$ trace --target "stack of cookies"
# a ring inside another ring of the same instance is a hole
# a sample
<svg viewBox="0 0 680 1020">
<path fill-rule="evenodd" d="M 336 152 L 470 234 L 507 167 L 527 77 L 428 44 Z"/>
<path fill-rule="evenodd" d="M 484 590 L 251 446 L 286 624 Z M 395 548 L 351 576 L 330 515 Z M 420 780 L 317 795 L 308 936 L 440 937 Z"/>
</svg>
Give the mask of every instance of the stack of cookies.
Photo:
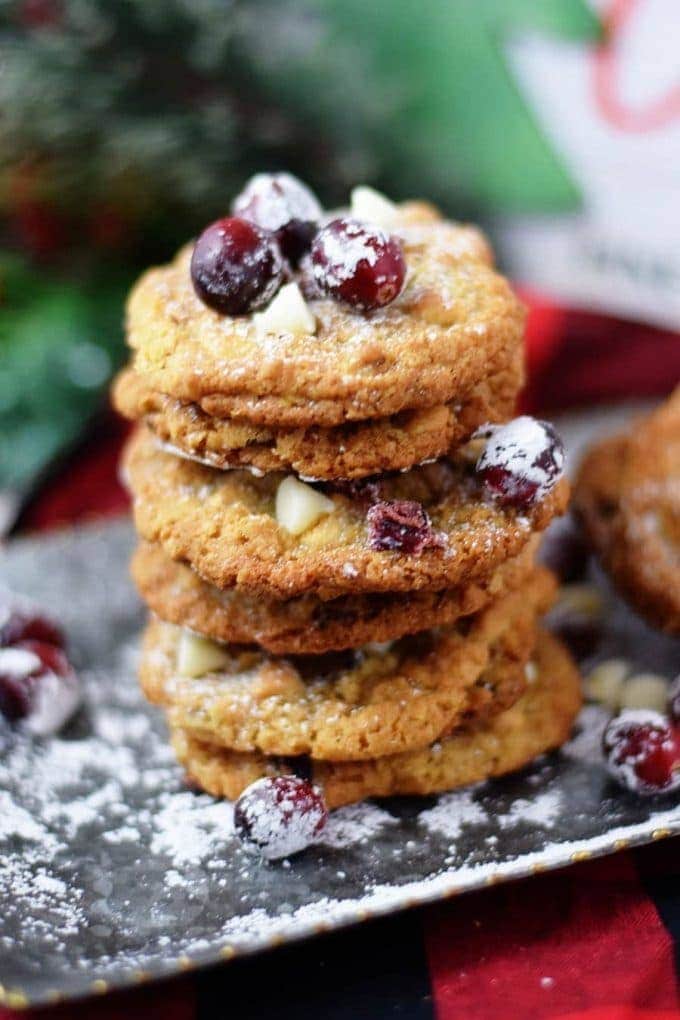
<svg viewBox="0 0 680 1020">
<path fill-rule="evenodd" d="M 133 577 L 152 614 L 143 645 L 141 680 L 147 698 L 166 710 L 173 746 L 192 780 L 212 794 L 234 798 L 256 779 L 288 774 L 311 777 L 331 807 L 376 795 L 430 793 L 511 771 L 565 740 L 579 705 L 579 679 L 565 650 L 537 624 L 554 597 L 554 578 L 534 561 L 539 534 L 567 503 L 561 443 L 548 424 L 513 414 L 523 378 L 523 310 L 505 280 L 494 270 L 488 245 L 478 230 L 446 221 L 425 203 L 394 204 L 368 188 L 357 188 L 347 213 L 326 214 L 307 187 L 287 174 L 257 175 L 233 203 L 233 214 L 211 225 L 169 265 L 149 271 L 136 285 L 128 305 L 128 337 L 134 359 L 115 382 L 114 401 L 123 414 L 139 423 L 125 453 L 124 468 L 141 542 L 133 559 Z"/>
</svg>

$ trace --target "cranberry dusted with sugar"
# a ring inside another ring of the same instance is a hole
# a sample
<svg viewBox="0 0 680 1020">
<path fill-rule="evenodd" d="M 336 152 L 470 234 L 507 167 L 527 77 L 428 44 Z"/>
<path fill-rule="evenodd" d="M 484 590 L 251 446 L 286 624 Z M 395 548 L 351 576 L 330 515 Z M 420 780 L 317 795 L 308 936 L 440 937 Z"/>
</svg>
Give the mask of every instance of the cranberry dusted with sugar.
<svg viewBox="0 0 680 1020">
<path fill-rule="evenodd" d="M 483 426 L 474 436 L 488 438 L 485 448 L 477 462 L 476 470 L 488 494 L 501 505 L 513 507 L 519 510 L 526 510 L 547 496 L 562 475 L 564 467 L 564 447 L 552 424 L 526 416 L 520 416 L 507 424 L 500 426 Z"/>
<path fill-rule="evenodd" d="M 320 793 L 305 779 L 290 775 L 275 777 L 268 777 L 258 780 L 246 788 L 236 802 L 234 812 L 234 821 L 236 832 L 247 848 L 257 851 L 266 859 L 274 860 L 286 857 L 301 851 L 317 840 L 327 822 L 328 812 Z"/>
<path fill-rule="evenodd" d="M 653 794 L 670 792 L 680 789 L 680 731 L 661 714 L 650 710 L 626 710 L 612 720 L 603 734 L 603 748 L 610 772 L 615 779 L 632 791 L 641 794 Z"/>
<path fill-rule="evenodd" d="M 8 646 L 24 640 L 32 639 L 63 647 L 64 641 L 63 634 L 54 622 L 41 614 L 18 608 L 2 608 L 0 608 L 0 647 Z"/>
<path fill-rule="evenodd" d="M 284 278 L 284 261 L 275 235 L 240 217 L 228 217 L 216 221 L 205 229 L 196 242 L 192 256 L 190 269 L 193 286 L 198 296 L 204 303 L 220 312 L 232 315 L 245 314 L 268 303 L 278 291 Z"/>
<path fill-rule="evenodd" d="M 44 736 L 57 732 L 75 711 L 80 702 L 80 689 L 77 677 L 62 649 L 45 641 L 31 639 L 0 649 L 0 712 L 11 722 L 21 722 L 26 730 L 38 736 Z"/>
<path fill-rule="evenodd" d="M 323 211 L 316 197 L 311 190 L 293 175 L 283 172 L 257 174 L 250 179 L 243 190 L 234 201 L 232 208 L 235 215 L 250 221 L 275 234 L 284 255 L 293 265 L 297 265 L 303 254 L 308 251 Z"/>
<path fill-rule="evenodd" d="M 411 554 L 418 554 L 426 548 L 434 548 L 441 547 L 443 541 L 442 536 L 434 532 L 429 516 L 421 504 L 415 501 L 400 500 L 390 501 L 383 500 L 376 503 L 370 507 L 367 513 L 369 532 L 369 545 L 376 551 L 396 551 Z"/>
<path fill-rule="evenodd" d="M 378 228 L 351 218 L 339 218 L 332 221 L 317 234 L 312 244 L 311 257 L 314 279 L 320 291 L 365 312 L 384 306 L 395 300 L 403 288 L 406 270 L 403 252 L 399 241 Z"/>
</svg>

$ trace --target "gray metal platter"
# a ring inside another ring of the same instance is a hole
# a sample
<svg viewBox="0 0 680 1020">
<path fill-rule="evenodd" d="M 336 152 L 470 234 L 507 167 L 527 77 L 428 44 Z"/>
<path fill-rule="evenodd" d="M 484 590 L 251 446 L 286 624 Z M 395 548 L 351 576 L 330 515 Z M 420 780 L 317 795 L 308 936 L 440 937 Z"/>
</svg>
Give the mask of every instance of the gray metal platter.
<svg viewBox="0 0 680 1020">
<path fill-rule="evenodd" d="M 599 753 L 599 736 L 605 717 L 599 708 L 586 708 L 569 746 L 514 776 L 438 797 L 371 802 L 334 812 L 322 843 L 288 862 L 266 865 L 248 855 L 233 838 L 231 806 L 188 789 L 167 745 L 162 720 L 138 694 L 134 649 L 145 616 L 126 573 L 134 536 L 129 522 L 121 521 L 12 542 L 0 561 L 0 583 L 39 602 L 62 622 L 85 685 L 86 705 L 59 738 L 31 741 L 6 729 L 1 732 L 0 779 L 0 978 L 3 1002 L 18 1007 L 99 992 L 252 952 L 411 906 L 680 833 L 680 806 L 667 798 L 642 799 L 616 788 L 607 777 Z M 640 665 L 673 675 L 678 669 L 678 643 L 654 635 L 613 601 L 609 626 L 600 643 L 599 655 L 624 654 Z"/>
</svg>

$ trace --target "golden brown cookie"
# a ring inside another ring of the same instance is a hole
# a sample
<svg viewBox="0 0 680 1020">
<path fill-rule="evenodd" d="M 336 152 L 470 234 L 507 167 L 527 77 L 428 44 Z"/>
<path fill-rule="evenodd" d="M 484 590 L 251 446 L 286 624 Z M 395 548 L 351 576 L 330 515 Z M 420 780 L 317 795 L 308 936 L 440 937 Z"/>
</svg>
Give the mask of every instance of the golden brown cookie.
<svg viewBox="0 0 680 1020">
<path fill-rule="evenodd" d="M 540 635 L 534 654 L 537 675 L 524 694 L 510 709 L 494 716 L 479 728 L 459 731 L 427 748 L 366 761 L 337 762 L 301 760 L 298 766 L 303 770 L 310 769 L 313 780 L 321 789 L 329 809 L 371 797 L 410 794 L 424 795 L 449 790 L 515 771 L 542 754 L 558 747 L 566 741 L 581 704 L 580 676 L 564 645 L 543 631 Z M 250 783 L 263 776 L 292 772 L 296 761 L 264 757 L 260 754 L 239 753 L 199 740 L 181 728 L 171 727 L 173 746 L 190 779 L 212 795 L 235 799 Z"/>
<path fill-rule="evenodd" d="M 467 621 L 399 640 L 390 646 L 365 646 L 359 651 L 319 657 L 273 658 L 255 650 L 233 648 L 225 665 L 196 679 L 178 673 L 179 629 L 153 620 L 147 629 L 140 668 L 141 687 L 149 700 L 166 707 L 172 724 L 191 731 L 196 737 L 238 750 L 284 755 L 310 754 L 314 758 L 335 760 L 371 758 L 426 746 L 466 721 L 483 718 L 508 706 L 522 693 L 525 681 L 523 669 L 535 642 L 536 615 L 550 606 L 556 588 L 551 573 L 540 569 L 523 589 L 503 598 Z"/>
<path fill-rule="evenodd" d="M 324 599 L 347 593 L 430 590 L 459 586 L 490 575 L 499 565 L 520 554 L 535 531 L 544 529 L 555 514 L 564 511 L 568 487 L 564 480 L 542 501 L 524 513 L 483 500 L 480 484 L 468 466 L 441 461 L 380 479 L 380 500 L 418 501 L 431 518 L 431 543 L 417 553 L 375 549 L 370 546 L 367 502 L 356 493 L 328 490 L 334 508 L 297 537 L 285 529 L 275 518 L 275 496 L 283 476 L 271 473 L 259 479 L 246 470 L 222 472 L 161 452 L 146 429 L 139 430 L 129 443 L 124 459 L 124 472 L 132 493 L 135 523 L 142 538 L 160 544 L 173 559 L 189 563 L 204 579 L 220 588 L 238 587 L 243 590 L 285 599 L 312 591 Z"/>
<path fill-rule="evenodd" d="M 575 508 L 596 551 L 620 591 L 653 625 L 672 633 L 680 633 L 680 392 L 678 388 L 670 399 L 626 434 L 605 440 L 591 449 L 581 466 L 575 490 Z"/>
<path fill-rule="evenodd" d="M 113 399 L 115 407 L 130 420 L 143 419 L 157 438 L 177 453 L 221 469 L 250 467 L 260 472 L 291 471 L 310 479 L 351 479 L 410 467 L 440 457 L 465 440 L 480 426 L 488 422 L 499 422 L 511 417 L 524 376 L 522 352 L 518 350 L 512 363 L 494 376 L 486 378 L 452 404 L 403 411 L 387 418 L 353 422 L 331 427 L 280 428 L 253 424 L 244 419 L 221 418 L 209 415 L 197 404 L 185 403 L 150 388 L 143 376 L 130 369 L 121 372 L 114 384 Z"/>
<path fill-rule="evenodd" d="M 532 539 L 518 556 L 504 564 L 489 576 L 458 588 L 436 592 L 348 595 L 324 602 L 311 594 L 283 601 L 247 594 L 236 589 L 220 590 L 204 581 L 190 568 L 171 559 L 158 544 L 141 543 L 134 556 L 131 567 L 133 578 L 144 601 L 160 619 L 211 637 L 218 641 L 235 644 L 257 644 L 273 654 L 316 654 L 396 639 L 406 634 L 449 624 L 478 611 L 491 601 L 517 588 L 526 581 L 533 568 L 537 537 Z"/>
<path fill-rule="evenodd" d="M 251 316 L 224 316 L 204 305 L 194 292 L 189 272 L 192 244 L 182 249 L 172 264 L 147 271 L 132 291 L 127 308 L 127 340 L 135 352 L 135 367 L 151 390 L 197 405 L 205 414 L 221 419 L 244 419 L 251 424 L 284 427 L 332 426 L 395 415 L 405 410 L 447 405 L 464 398 L 486 380 L 513 365 L 522 348 L 524 310 L 505 279 L 493 270 L 488 245 L 477 229 L 439 219 L 423 204 L 405 203 L 392 230 L 402 241 L 407 273 L 404 290 L 389 306 L 366 314 L 329 298 L 309 297 L 308 305 L 317 322 L 316 335 L 259 334 Z"/>
</svg>

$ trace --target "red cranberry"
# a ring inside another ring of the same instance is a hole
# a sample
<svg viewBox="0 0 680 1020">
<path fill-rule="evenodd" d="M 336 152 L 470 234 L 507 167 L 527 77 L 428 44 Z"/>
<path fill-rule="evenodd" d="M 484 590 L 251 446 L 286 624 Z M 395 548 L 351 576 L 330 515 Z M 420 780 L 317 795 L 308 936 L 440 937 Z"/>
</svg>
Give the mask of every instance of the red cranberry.
<svg viewBox="0 0 680 1020">
<path fill-rule="evenodd" d="M 395 299 L 402 290 L 406 269 L 402 248 L 398 240 L 379 229 L 350 218 L 340 218 L 332 221 L 317 234 L 312 244 L 311 259 L 315 282 L 321 291 L 352 306 L 366 311 L 385 306 Z"/>
<path fill-rule="evenodd" d="M 414 501 L 400 500 L 396 501 L 380 501 L 371 506 L 366 514 L 369 528 L 369 543 L 372 549 L 379 551 L 392 550 L 412 554 L 417 554 L 427 547 L 442 547 L 442 537 L 434 532 L 429 516 L 421 504 Z"/>
<path fill-rule="evenodd" d="M 304 849 L 316 840 L 326 824 L 328 813 L 320 793 L 307 780 L 291 775 L 272 778 L 262 778 L 246 788 L 235 803 L 234 822 L 237 834 L 247 847 L 258 851 L 266 859 L 273 860 L 289 856 Z"/>
<path fill-rule="evenodd" d="M 528 509 L 547 495 L 562 475 L 564 464 L 564 447 L 552 424 L 526 416 L 521 416 L 502 426 L 485 427 L 477 431 L 477 436 L 489 436 L 486 446 L 476 465 L 476 470 L 490 496 L 502 505 L 514 507 L 519 510 Z"/>
<path fill-rule="evenodd" d="M 0 613 L 0 647 L 11 645 L 23 640 L 32 639 L 63 647 L 65 638 L 59 628 L 50 620 L 41 615 L 18 609 L 7 610 L 4 616 Z"/>
<path fill-rule="evenodd" d="M 672 721 L 677 724 L 680 724 L 680 674 L 670 683 L 668 702 L 668 713 Z"/>
<path fill-rule="evenodd" d="M 623 785 L 634 792 L 644 794 L 670 792 L 680 788 L 680 731 L 659 713 L 649 710 L 626 710 L 610 722 L 603 735 L 603 748 L 611 774 Z"/>
<path fill-rule="evenodd" d="M 287 173 L 260 173 L 251 178 L 233 203 L 233 213 L 275 234 L 284 255 L 293 265 L 297 265 L 303 254 L 309 249 L 323 211 L 313 192 L 294 176 Z"/>
<path fill-rule="evenodd" d="M 221 312 L 233 315 L 244 314 L 268 303 L 278 291 L 284 276 L 284 262 L 277 242 L 274 236 L 257 225 L 239 217 L 228 217 L 217 221 L 206 228 L 196 242 L 191 261 L 191 276 L 195 292 L 205 304 Z"/>
<path fill-rule="evenodd" d="M 56 732 L 73 713 L 80 702 L 79 684 L 76 675 L 62 650 L 54 645 L 35 640 L 26 640 L 14 646 L 0 649 L 0 712 L 11 722 L 22 721 L 26 729 L 36 735 L 46 735 Z"/>
</svg>

